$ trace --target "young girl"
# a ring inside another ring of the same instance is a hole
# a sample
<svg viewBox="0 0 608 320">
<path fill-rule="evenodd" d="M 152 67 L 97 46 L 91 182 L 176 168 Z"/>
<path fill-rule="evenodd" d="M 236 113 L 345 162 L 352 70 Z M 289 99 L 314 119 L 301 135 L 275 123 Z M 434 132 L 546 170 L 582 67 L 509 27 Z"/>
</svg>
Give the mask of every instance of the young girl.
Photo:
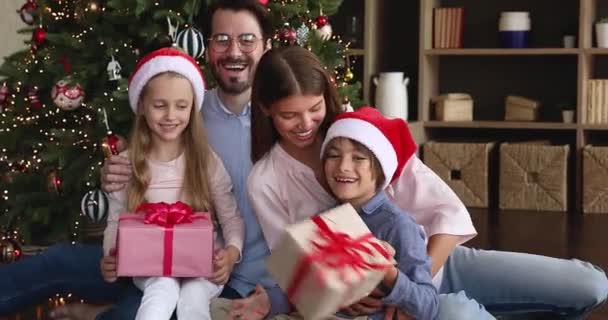
<svg viewBox="0 0 608 320">
<path fill-rule="evenodd" d="M 387 195 L 401 210 L 410 214 L 419 225 L 423 226 L 428 238 L 427 251 L 431 259 L 431 268 L 435 285 L 442 294 L 438 319 L 492 319 L 482 305 L 496 312 L 554 311 L 566 317 L 579 317 L 605 301 L 608 290 L 608 281 L 602 270 L 588 263 L 519 253 L 477 250 L 459 246 L 477 234 L 466 208 L 450 188 L 412 153 L 386 190 Z M 252 95 L 252 158 L 256 162 L 248 180 L 248 191 L 266 240 L 271 250 L 279 240 L 285 226 L 308 218 L 325 209 L 336 205 L 325 180 L 319 155 L 328 124 L 338 113 L 339 105 L 331 79 L 318 60 L 307 50 L 296 46 L 270 50 L 262 58 L 256 71 Z M 353 305 L 350 309 L 354 314 L 371 313 L 376 302 Z"/>
<path fill-rule="evenodd" d="M 207 144 L 200 114 L 204 92 L 204 80 L 197 64 L 191 57 L 174 48 L 164 48 L 151 53 L 140 60 L 129 81 L 129 100 L 131 107 L 136 114 L 136 118 L 130 141 L 130 148 L 127 152 L 133 168 L 133 176 L 126 189 L 109 194 L 110 210 L 107 227 L 104 234 L 104 248 L 105 256 L 102 261 L 102 272 L 106 281 L 116 280 L 116 261 L 112 254 L 115 249 L 117 225 L 120 213 L 134 210 L 140 204 L 146 202 L 186 202 L 196 211 L 211 211 L 219 221 L 226 245 L 214 255 L 215 272 L 210 279 L 201 278 L 139 277 L 133 279 L 135 285 L 143 291 L 143 298 L 135 319 L 169 319 L 176 308 L 178 319 L 210 319 L 209 304 L 211 298 L 218 296 L 236 261 L 240 258 L 244 232 L 244 227 L 233 196 L 231 181 L 222 163 Z M 192 243 L 192 249 L 196 250 L 198 244 Z M 222 244 L 216 243 L 216 247 L 222 248 Z"/>
<path fill-rule="evenodd" d="M 415 152 L 416 146 L 411 142 L 409 130 L 405 122 L 400 119 L 389 120 L 382 116 L 377 110 L 370 107 L 365 107 L 356 111 L 339 115 L 329 129 L 321 148 L 321 152 L 326 180 L 333 194 L 340 202 L 349 203 L 356 209 L 374 236 L 379 239 L 387 242 L 393 247 L 397 264 L 388 271 L 380 285 L 384 295 L 383 302 L 387 305 L 391 305 L 415 319 L 435 319 L 438 308 L 438 300 L 437 289 L 433 286 L 429 259 L 426 253 L 424 233 L 412 218 L 403 212 L 388 199 L 384 189 L 395 178 L 407 159 Z M 384 314 L 379 312 L 370 316 L 370 319 L 384 319 Z"/>
</svg>

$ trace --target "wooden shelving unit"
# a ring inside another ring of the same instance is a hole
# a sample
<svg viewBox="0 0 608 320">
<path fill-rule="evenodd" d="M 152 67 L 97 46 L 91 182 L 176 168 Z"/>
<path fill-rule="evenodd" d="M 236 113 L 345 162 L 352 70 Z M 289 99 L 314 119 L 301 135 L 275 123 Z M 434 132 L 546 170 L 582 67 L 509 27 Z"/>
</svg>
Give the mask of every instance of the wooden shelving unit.
<svg viewBox="0 0 608 320">
<path fill-rule="evenodd" d="M 608 142 L 608 125 L 592 125 L 584 123 L 587 101 L 587 80 L 595 78 L 608 78 L 608 49 L 594 48 L 594 24 L 597 19 L 608 15 L 608 3 L 597 0 L 566 0 L 558 4 L 554 1 L 542 0 L 532 2 L 521 0 L 505 1 L 493 0 L 480 2 L 472 0 L 420 0 L 418 106 L 418 119 L 424 129 L 420 143 L 430 140 L 450 139 L 454 135 L 475 138 L 475 130 L 483 130 L 485 139 L 499 141 L 509 141 L 510 133 L 517 136 L 521 132 L 534 131 L 530 139 L 541 139 L 565 141 L 571 145 L 572 161 L 569 180 L 570 210 L 580 211 L 582 196 L 582 164 L 581 149 L 588 144 L 600 144 Z M 457 6 L 465 8 L 464 49 L 433 49 L 433 7 Z M 497 20 L 499 11 L 531 11 L 533 36 L 531 44 L 534 48 L 518 49 L 498 48 Z M 433 96 L 453 91 L 471 93 L 474 99 L 474 121 L 462 122 L 449 122 L 435 121 L 430 101 Z M 501 120 L 504 113 L 504 104 L 499 103 L 507 94 L 518 94 L 542 100 L 545 113 L 538 122 L 509 122 Z M 555 104 L 566 99 L 571 102 L 576 111 L 576 123 L 561 123 Z M 577 48 L 561 48 L 561 38 L 566 29 L 577 36 Z"/>
<path fill-rule="evenodd" d="M 353 56 L 364 56 L 365 54 L 365 49 L 361 49 L 355 48 L 353 49 L 348 49 L 346 53 L 346 55 Z"/>
<path fill-rule="evenodd" d="M 359 43 L 352 45 L 345 53 L 347 57 L 359 60 L 361 66 L 359 72 L 355 72 L 356 80 L 361 82 L 363 87 L 363 99 L 370 102 L 372 78 L 378 71 L 379 67 L 379 63 L 378 59 L 380 47 L 380 38 L 378 35 L 382 33 L 384 29 L 381 17 L 382 11 L 382 1 L 372 0 L 350 0 L 344 2 L 331 22 L 334 29 L 334 33 L 344 37 L 348 32 L 345 27 L 349 18 L 356 17 L 359 19 L 359 34 L 362 30 L 362 36 Z"/>
<path fill-rule="evenodd" d="M 555 122 L 520 122 L 498 121 L 467 121 L 465 122 L 427 121 L 423 123 L 425 128 L 479 128 L 490 129 L 494 128 L 499 129 L 508 129 L 521 130 L 532 129 L 555 130 L 577 130 L 577 124 L 566 124 Z"/>
<path fill-rule="evenodd" d="M 494 55 L 499 56 L 522 55 L 577 55 L 582 51 L 578 49 L 550 48 L 511 49 L 491 48 L 468 48 L 466 49 L 428 49 L 424 51 L 424 54 L 428 56 L 454 55 L 467 56 L 492 56 Z"/>
</svg>

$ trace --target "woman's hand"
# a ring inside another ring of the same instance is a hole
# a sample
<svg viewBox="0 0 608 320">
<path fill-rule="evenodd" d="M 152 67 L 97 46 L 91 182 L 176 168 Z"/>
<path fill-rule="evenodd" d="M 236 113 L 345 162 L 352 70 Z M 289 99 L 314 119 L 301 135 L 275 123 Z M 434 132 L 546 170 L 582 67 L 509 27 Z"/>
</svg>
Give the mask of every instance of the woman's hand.
<svg viewBox="0 0 608 320">
<path fill-rule="evenodd" d="M 397 309 L 393 306 L 391 306 L 386 309 L 384 320 L 394 320 L 395 318 L 399 320 L 413 320 L 415 319 L 405 313 Z"/>
<path fill-rule="evenodd" d="M 339 311 L 350 316 L 355 316 L 368 315 L 373 314 L 382 310 L 384 304 L 381 299 L 383 295 L 382 292 L 376 289 L 368 296 L 363 298 L 357 302 L 349 306 L 343 308 Z"/>
<path fill-rule="evenodd" d="M 116 255 L 115 257 L 116 251 L 113 247 L 110 251 L 109 255 L 105 256 L 101 259 L 100 266 L 102 276 L 106 282 L 115 282 L 117 279 L 117 270 Z"/>
<path fill-rule="evenodd" d="M 214 265 L 214 271 L 213 275 L 208 280 L 216 284 L 221 285 L 225 284 L 228 280 L 236 262 L 239 258 L 240 254 L 238 250 L 233 246 L 229 245 L 224 249 L 220 249 L 216 251 L 213 261 Z"/>
<path fill-rule="evenodd" d="M 265 318 L 270 311 L 270 300 L 264 288 L 258 284 L 251 295 L 242 299 L 233 300 L 232 305 L 232 309 L 229 314 L 229 319 L 250 320 L 260 320 Z"/>
</svg>

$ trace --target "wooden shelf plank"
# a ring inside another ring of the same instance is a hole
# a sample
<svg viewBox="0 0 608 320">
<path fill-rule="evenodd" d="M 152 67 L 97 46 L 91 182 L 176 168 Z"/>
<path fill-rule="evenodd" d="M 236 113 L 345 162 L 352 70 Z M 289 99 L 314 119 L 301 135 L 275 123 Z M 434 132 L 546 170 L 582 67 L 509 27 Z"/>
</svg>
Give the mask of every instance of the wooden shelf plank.
<svg viewBox="0 0 608 320">
<path fill-rule="evenodd" d="M 558 122 L 526 122 L 504 121 L 466 121 L 462 122 L 436 121 L 429 121 L 424 123 L 425 128 L 469 128 L 474 129 L 478 128 L 489 129 L 536 129 L 559 130 L 577 130 L 577 124 L 569 124 Z"/>
<path fill-rule="evenodd" d="M 585 130 L 598 131 L 607 130 L 608 132 L 608 124 L 583 124 L 582 127 Z"/>
<path fill-rule="evenodd" d="M 346 55 L 351 56 L 364 56 L 365 54 L 365 49 L 355 48 L 350 48 L 345 51 L 345 53 Z"/>
<path fill-rule="evenodd" d="M 597 55 L 608 55 L 608 49 L 604 48 L 587 48 L 582 50 L 585 53 Z"/>
<path fill-rule="evenodd" d="M 470 55 L 474 56 L 477 55 L 481 56 L 486 55 L 503 55 L 507 56 L 512 55 L 577 55 L 582 51 L 577 48 L 533 48 L 517 49 L 495 48 L 466 48 L 464 49 L 433 49 L 425 50 L 425 55 L 445 55 L 466 56 Z"/>
</svg>

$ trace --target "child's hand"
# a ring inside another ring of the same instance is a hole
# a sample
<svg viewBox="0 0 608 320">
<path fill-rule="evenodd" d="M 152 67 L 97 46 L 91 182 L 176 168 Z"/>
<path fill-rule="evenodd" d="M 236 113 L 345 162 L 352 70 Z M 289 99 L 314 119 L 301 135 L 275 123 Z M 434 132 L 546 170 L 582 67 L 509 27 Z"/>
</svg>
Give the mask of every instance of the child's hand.
<svg viewBox="0 0 608 320">
<path fill-rule="evenodd" d="M 384 248 L 386 250 L 390 257 L 394 257 L 394 256 L 396 252 L 395 250 L 391 244 L 385 241 L 379 240 L 379 241 Z"/>
<path fill-rule="evenodd" d="M 117 280 L 116 258 L 115 256 L 116 252 L 115 248 L 112 248 L 109 253 L 109 255 L 105 256 L 101 259 L 100 266 L 102 276 L 106 282 L 113 282 Z"/>
<path fill-rule="evenodd" d="M 264 288 L 258 284 L 251 295 L 242 299 L 233 300 L 232 305 L 232 309 L 229 315 L 229 319 L 250 320 L 257 320 L 264 319 L 270 311 L 270 300 Z"/>
<path fill-rule="evenodd" d="M 227 282 L 235 264 L 239 257 L 239 251 L 233 246 L 229 246 L 224 249 L 220 249 L 216 251 L 214 258 L 214 274 L 208 279 L 212 282 L 219 285 L 223 285 Z"/>
<path fill-rule="evenodd" d="M 415 320 L 412 317 L 404 313 L 393 306 L 391 306 L 386 309 L 384 320 L 391 320 L 395 319 L 402 320 Z"/>
</svg>

